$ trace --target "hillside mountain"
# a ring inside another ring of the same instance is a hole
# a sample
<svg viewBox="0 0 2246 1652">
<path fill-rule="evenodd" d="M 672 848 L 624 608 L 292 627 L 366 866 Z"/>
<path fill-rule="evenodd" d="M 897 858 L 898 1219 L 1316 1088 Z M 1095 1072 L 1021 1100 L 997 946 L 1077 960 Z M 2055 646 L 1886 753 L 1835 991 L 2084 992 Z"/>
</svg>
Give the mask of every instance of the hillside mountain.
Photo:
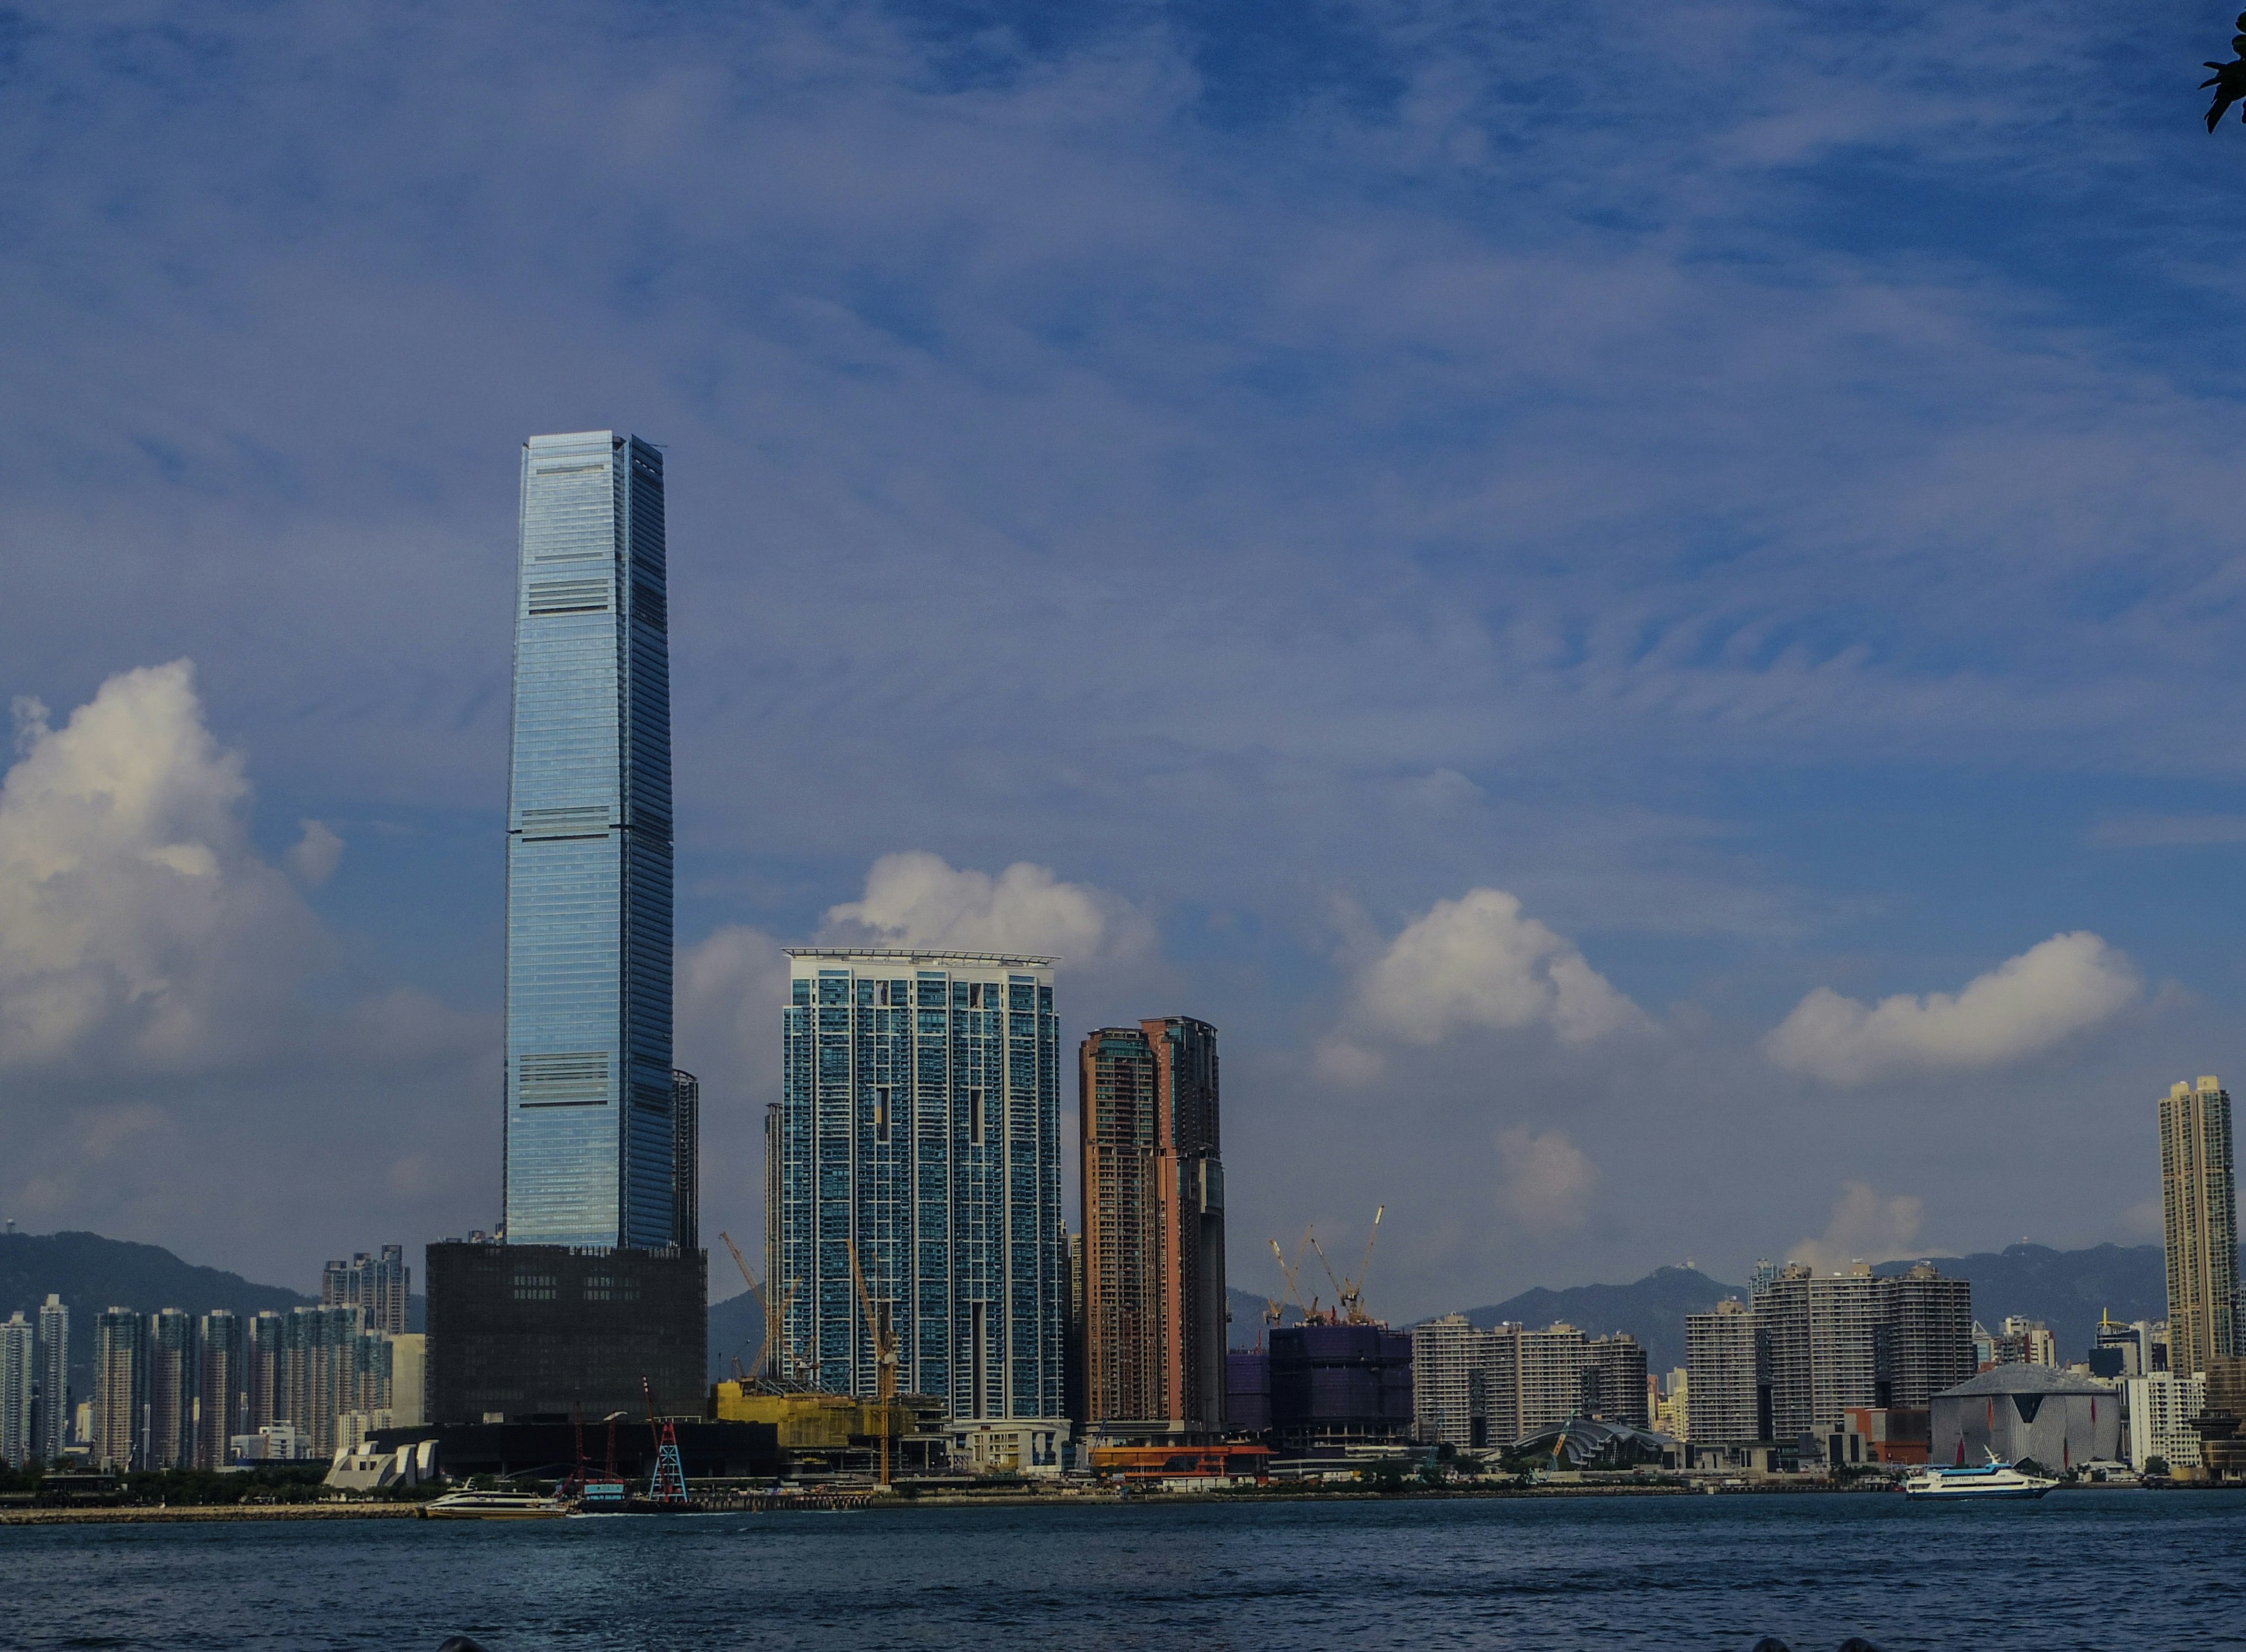
<svg viewBox="0 0 2246 1652">
<path fill-rule="evenodd" d="M 1562 1321 L 1594 1336 L 1626 1330 L 1646 1348 L 1649 1370 L 1662 1373 L 1686 1363 L 1685 1315 L 1705 1311 L 1726 1296 L 1746 1297 L 1745 1288 L 1724 1283 L 1691 1268 L 1667 1265 L 1629 1285 L 1589 1285 L 1562 1289 L 1534 1288 L 1495 1304 L 1463 1310 L 1474 1326 L 1487 1328 L 1511 1320 L 1535 1329 Z"/>
<path fill-rule="evenodd" d="M 2164 1250 L 2159 1246 L 2123 1247 L 2107 1244 L 2080 1250 L 2062 1251 L 2038 1245 L 2018 1244 L 1999 1252 L 1929 1259 L 1944 1275 L 1970 1281 L 1974 1315 L 1985 1327 L 1995 1331 L 2008 1315 L 2044 1321 L 2053 1332 L 2062 1363 L 2081 1360 L 2093 1342 L 2101 1310 L 2120 1321 L 2162 1320 L 2167 1315 Z M 1906 1270 L 1909 1261 L 1879 1264 L 1875 1271 L 1884 1275 Z"/>
<path fill-rule="evenodd" d="M 84 1231 L 48 1234 L 0 1234 L 0 1320 L 19 1309 L 32 1322 L 49 1293 L 59 1294 L 71 1311 L 70 1378 L 73 1398 L 92 1397 L 94 1318 L 112 1305 L 149 1312 L 173 1307 L 198 1315 L 218 1308 L 247 1316 L 266 1310 L 283 1311 L 316 1299 L 279 1287 L 257 1284 L 230 1272 L 187 1263 L 159 1246 L 117 1241 Z"/>
</svg>

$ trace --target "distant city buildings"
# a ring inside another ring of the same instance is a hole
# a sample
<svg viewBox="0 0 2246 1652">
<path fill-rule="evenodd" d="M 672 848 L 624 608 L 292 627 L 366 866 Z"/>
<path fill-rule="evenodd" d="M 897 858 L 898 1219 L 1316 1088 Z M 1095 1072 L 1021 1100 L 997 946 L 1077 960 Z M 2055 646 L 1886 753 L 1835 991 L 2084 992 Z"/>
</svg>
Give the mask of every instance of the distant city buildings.
<svg viewBox="0 0 2246 1652">
<path fill-rule="evenodd" d="M 1560 1322 L 1537 1330 L 1510 1321 L 1487 1330 L 1474 1329 L 1463 1315 L 1451 1315 L 1416 1327 L 1412 1333 L 1415 1423 L 1419 1438 L 1429 1443 L 1500 1449 L 1581 1416 L 1644 1429 L 1650 1422 L 1645 1350 L 1627 1333 L 1589 1339 L 1580 1329 Z"/>
<path fill-rule="evenodd" d="M 2113 1379 L 2141 1377 L 2169 1371 L 2168 1329 L 2166 1321 L 2114 1322 L 2102 1315 L 2089 1357 L 2093 1375 Z"/>
<path fill-rule="evenodd" d="M 533 437 L 522 447 L 507 876 L 505 1237 L 510 1244 L 664 1248 L 678 1232 L 672 1052 L 672 814 L 664 462 L 661 451 L 635 437 L 596 432 Z"/>
<path fill-rule="evenodd" d="M 412 1277 L 400 1245 L 385 1245 L 377 1256 L 358 1252 L 348 1261 L 329 1260 L 322 1273 L 321 1306 L 326 1307 L 357 1307 L 364 1312 L 364 1328 L 380 1335 L 402 1335 L 407 1329 Z"/>
<path fill-rule="evenodd" d="M 34 1456 L 34 1397 L 37 1378 L 36 1326 L 18 1310 L 0 1325 L 0 1461 L 10 1469 L 20 1469 Z"/>
<path fill-rule="evenodd" d="M 1061 1219 L 1058 1045 L 1050 959 L 977 953 L 791 948 L 792 999 L 783 1016 L 779 1262 L 767 1288 L 783 1291 L 783 1353 L 792 1370 L 827 1390 L 871 1397 L 876 1391 L 876 1338 L 894 1339 L 898 1391 L 938 1397 L 953 1418 L 955 1454 L 970 1460 L 987 1454 L 973 1438 L 979 1429 L 1004 1432 L 1003 1453 L 1025 1442 L 1024 1471 L 1056 1469 L 1069 1429 L 1063 1405 L 1065 1239 Z M 877 1322 L 869 1324 L 854 1279 L 860 1274 Z"/>
<path fill-rule="evenodd" d="M 1690 1440 L 1690 1383 L 1688 1367 L 1677 1367 L 1668 1372 L 1654 1411 L 1654 1430 L 1680 1440 Z"/>
<path fill-rule="evenodd" d="M 2004 1318 L 2002 1330 L 1991 1338 L 1991 1360 L 1995 1365 L 2024 1364 L 2056 1367 L 2059 1364 L 2056 1338 L 2043 1322 L 2016 1315 Z"/>
<path fill-rule="evenodd" d="M 1086 1414 L 1090 1427 L 1107 1435 L 1216 1435 L 1225 1428 L 1226 1280 L 1216 1029 L 1191 1017 L 1174 1016 L 1092 1031 L 1079 1046 Z"/>
<path fill-rule="evenodd" d="M 2217 1078 L 2209 1074 L 2193 1085 L 2179 1082 L 2158 1102 L 2171 1364 L 2180 1373 L 2204 1372 L 2213 1357 L 2237 1354 L 2236 1325 L 2239 1310 L 2238 1237 L 2230 1100 Z"/>
</svg>

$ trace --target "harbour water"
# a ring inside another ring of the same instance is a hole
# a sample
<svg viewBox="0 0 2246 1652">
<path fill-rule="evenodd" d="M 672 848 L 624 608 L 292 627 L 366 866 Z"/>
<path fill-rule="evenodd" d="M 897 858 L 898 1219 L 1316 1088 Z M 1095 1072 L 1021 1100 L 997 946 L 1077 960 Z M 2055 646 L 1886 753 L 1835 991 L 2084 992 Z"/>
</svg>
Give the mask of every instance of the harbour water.
<svg viewBox="0 0 2246 1652">
<path fill-rule="evenodd" d="M 1741 1649 L 1760 1634 L 1827 1652 L 1855 1634 L 1888 1649 L 2147 1649 L 2246 1644 L 2246 1492 L 2060 1492 L 2038 1502 L 1929 1508 L 1893 1495 L 1806 1495 L 997 1508 L 466 1525 L 416 1521 L 0 1529 L 0 1641 L 13 1649 L 377 1649 L 433 1652 L 448 1634 L 467 1633 L 494 1652 L 940 1649 Z"/>
</svg>

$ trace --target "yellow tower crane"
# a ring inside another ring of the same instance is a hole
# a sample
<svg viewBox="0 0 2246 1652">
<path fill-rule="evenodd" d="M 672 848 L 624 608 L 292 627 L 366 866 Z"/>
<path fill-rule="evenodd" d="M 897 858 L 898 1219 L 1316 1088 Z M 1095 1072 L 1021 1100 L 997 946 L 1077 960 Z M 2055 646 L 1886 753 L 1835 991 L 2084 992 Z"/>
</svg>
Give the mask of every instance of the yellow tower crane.
<svg viewBox="0 0 2246 1652">
<path fill-rule="evenodd" d="M 897 1380 L 897 1356 L 895 1338 L 886 1313 L 878 1313 L 865 1281 L 854 1241 L 847 1245 L 856 1292 L 868 1323 L 877 1365 L 876 1397 L 880 1411 L 880 1485 L 886 1489 L 892 1484 L 891 1442 Z"/>
</svg>

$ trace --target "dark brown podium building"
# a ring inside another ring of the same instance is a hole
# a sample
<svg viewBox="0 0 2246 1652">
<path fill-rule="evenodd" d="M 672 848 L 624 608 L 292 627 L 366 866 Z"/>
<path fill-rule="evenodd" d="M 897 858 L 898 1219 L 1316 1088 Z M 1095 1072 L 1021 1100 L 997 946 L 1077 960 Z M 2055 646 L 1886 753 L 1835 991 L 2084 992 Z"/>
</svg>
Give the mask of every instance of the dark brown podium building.
<svg viewBox="0 0 2246 1652">
<path fill-rule="evenodd" d="M 651 1384 L 658 1411 L 669 1417 L 702 1417 L 706 1406 L 706 1254 L 698 1250 L 607 1248 L 445 1241 L 426 1247 L 428 1422 L 434 1425 L 599 1419 L 617 1410 L 636 1417 L 646 1413 L 641 1378 Z"/>
</svg>

